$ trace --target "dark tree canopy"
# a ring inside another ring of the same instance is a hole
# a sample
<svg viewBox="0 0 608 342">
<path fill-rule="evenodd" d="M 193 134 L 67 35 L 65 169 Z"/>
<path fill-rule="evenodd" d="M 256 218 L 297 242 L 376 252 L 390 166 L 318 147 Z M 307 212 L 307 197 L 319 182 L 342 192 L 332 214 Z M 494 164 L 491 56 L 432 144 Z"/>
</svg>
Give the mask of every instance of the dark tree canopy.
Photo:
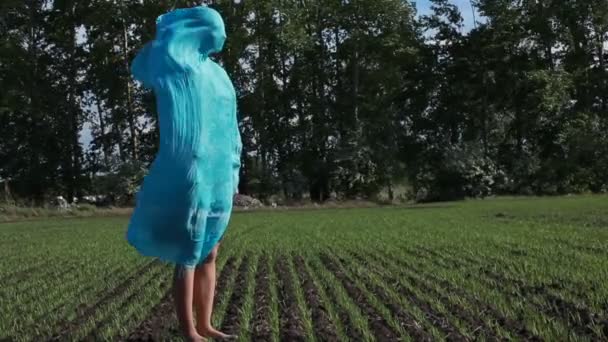
<svg viewBox="0 0 608 342">
<path fill-rule="evenodd" d="M 244 146 L 241 192 L 265 198 L 275 194 L 290 199 L 309 197 L 320 202 L 332 196 L 376 198 L 380 192 L 392 198 L 397 188 L 406 188 L 420 200 L 443 200 L 494 194 L 553 194 L 608 191 L 608 1 L 555 1 L 473 0 L 481 17 L 472 30 L 465 30 L 459 9 L 446 0 L 433 0 L 431 14 L 418 17 L 412 4 L 399 0 L 246 0 L 239 2 L 220 0 L 212 2 L 225 18 L 229 37 L 223 54 L 216 56 L 234 80 L 238 92 L 240 125 Z M 153 96 L 132 80 L 128 67 L 136 52 L 153 37 L 155 18 L 173 7 L 174 1 L 138 0 L 108 1 L 42 0 L 2 0 L 0 8 L 0 178 L 16 199 L 40 201 L 58 193 L 71 198 L 87 194 L 108 193 L 132 194 L 155 153 L 158 139 Z M 191 1 L 177 1 L 177 8 L 195 4 Z M 82 135 L 91 135 L 91 143 L 84 146 Z"/>
</svg>

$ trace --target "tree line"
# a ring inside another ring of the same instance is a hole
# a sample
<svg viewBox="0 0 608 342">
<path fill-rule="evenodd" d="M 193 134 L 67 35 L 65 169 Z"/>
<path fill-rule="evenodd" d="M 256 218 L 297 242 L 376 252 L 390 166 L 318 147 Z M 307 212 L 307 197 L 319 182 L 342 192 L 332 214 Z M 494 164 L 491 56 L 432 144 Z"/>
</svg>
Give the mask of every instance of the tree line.
<svg viewBox="0 0 608 342">
<path fill-rule="evenodd" d="M 225 18 L 228 36 L 224 51 L 215 57 L 231 75 L 238 94 L 240 126 L 244 147 L 240 192 L 264 198 L 276 194 L 293 200 L 308 197 L 319 202 L 333 196 L 374 198 L 381 192 L 393 199 L 396 189 L 406 185 L 411 195 L 421 201 L 444 200 L 496 194 L 554 194 L 608 191 L 608 3 L 604 0 L 569 1 L 472 0 L 480 17 L 473 28 L 465 28 L 458 7 L 445 0 L 433 0 L 430 13 L 418 16 L 412 3 L 401 0 L 246 0 L 239 2 L 217 0 L 212 4 Z M 0 6 L 0 178 L 11 197 L 41 202 L 50 195 L 62 194 L 69 198 L 98 193 L 132 196 L 156 151 L 158 138 L 153 94 L 140 87 L 130 76 L 130 62 L 143 44 L 153 38 L 156 17 L 172 8 L 196 5 L 191 1 L 130 0 L 3 0 Z M 83 144 L 82 134 L 91 136 L 90 145 Z"/>
</svg>

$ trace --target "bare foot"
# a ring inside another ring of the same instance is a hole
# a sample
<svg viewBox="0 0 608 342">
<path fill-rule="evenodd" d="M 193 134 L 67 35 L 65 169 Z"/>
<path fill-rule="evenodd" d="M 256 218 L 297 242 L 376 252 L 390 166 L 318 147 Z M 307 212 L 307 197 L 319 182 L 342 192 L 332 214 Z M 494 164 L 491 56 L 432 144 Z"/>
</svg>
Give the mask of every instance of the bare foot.
<svg viewBox="0 0 608 342">
<path fill-rule="evenodd" d="M 206 342 L 207 340 L 207 339 L 196 332 L 192 333 L 189 333 L 184 335 L 184 340 L 188 342 Z"/>
<path fill-rule="evenodd" d="M 209 328 L 202 328 L 200 333 L 205 337 L 214 339 L 219 340 L 236 340 L 238 336 L 234 335 L 229 335 L 217 330 L 216 329 L 212 327 L 207 327 Z"/>
</svg>

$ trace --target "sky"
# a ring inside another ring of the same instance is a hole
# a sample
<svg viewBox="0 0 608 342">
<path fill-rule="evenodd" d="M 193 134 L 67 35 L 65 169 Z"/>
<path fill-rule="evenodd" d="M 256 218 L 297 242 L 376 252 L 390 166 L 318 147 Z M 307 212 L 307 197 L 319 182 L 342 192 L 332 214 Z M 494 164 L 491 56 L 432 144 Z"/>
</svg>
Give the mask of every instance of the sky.
<svg viewBox="0 0 608 342">
<path fill-rule="evenodd" d="M 450 3 L 457 5 L 459 8 L 464 21 L 464 29 L 468 30 L 472 29 L 474 25 L 473 16 L 471 5 L 469 0 L 450 0 Z M 431 3 L 427 0 L 412 0 L 415 1 L 419 16 L 420 15 L 429 14 L 430 12 L 430 7 Z M 477 20 L 479 20 L 479 16 L 480 15 L 476 14 Z"/>
<path fill-rule="evenodd" d="M 450 0 L 451 3 L 456 4 L 459 8 L 464 21 L 464 29 L 468 31 L 468 30 L 472 29 L 474 25 L 473 14 L 469 0 Z M 80 141 L 86 149 L 87 148 L 92 139 L 89 122 L 85 124 L 81 132 Z M 430 14 L 430 6 L 431 4 L 429 0 L 415 0 L 417 9 L 418 11 L 418 15 Z M 479 17 L 477 14 L 477 18 L 479 21 Z"/>
</svg>

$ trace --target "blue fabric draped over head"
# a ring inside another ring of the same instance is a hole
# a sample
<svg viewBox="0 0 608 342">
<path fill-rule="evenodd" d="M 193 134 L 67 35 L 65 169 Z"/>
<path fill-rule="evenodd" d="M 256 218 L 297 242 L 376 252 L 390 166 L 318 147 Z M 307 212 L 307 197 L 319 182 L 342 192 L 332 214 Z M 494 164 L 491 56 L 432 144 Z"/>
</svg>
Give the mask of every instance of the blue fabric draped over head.
<svg viewBox="0 0 608 342">
<path fill-rule="evenodd" d="M 232 211 L 232 199 L 238 188 L 240 160 L 242 146 L 236 113 L 236 96 L 234 88 L 224 69 L 209 58 L 209 54 L 221 51 L 226 37 L 224 24 L 219 12 L 205 6 L 175 10 L 158 17 L 156 38 L 144 46 L 132 63 L 132 74 L 143 86 L 153 89 L 156 97 L 160 135 L 159 151 L 136 197 L 136 206 L 127 231 L 127 241 L 144 255 L 158 257 L 163 260 L 187 266 L 194 266 L 204 260 L 224 234 Z"/>
</svg>

